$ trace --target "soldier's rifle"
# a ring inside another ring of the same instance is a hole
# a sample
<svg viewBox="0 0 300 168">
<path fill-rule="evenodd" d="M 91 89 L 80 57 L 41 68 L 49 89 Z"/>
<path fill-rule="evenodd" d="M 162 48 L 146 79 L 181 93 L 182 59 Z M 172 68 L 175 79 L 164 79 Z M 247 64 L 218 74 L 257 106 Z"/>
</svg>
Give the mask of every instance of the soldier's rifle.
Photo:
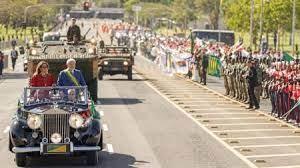
<svg viewBox="0 0 300 168">
<path fill-rule="evenodd" d="M 90 32 L 91 28 L 89 28 L 85 34 L 84 33 L 83 39 L 86 39 L 87 34 Z"/>
</svg>

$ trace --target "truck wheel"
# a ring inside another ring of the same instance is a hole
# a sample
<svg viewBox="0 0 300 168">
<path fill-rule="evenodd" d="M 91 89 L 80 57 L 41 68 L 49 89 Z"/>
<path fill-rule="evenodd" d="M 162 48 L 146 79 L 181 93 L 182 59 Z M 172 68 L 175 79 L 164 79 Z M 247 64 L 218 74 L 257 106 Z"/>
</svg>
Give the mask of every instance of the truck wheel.
<svg viewBox="0 0 300 168">
<path fill-rule="evenodd" d="M 20 167 L 25 167 L 26 165 L 26 154 L 24 153 L 16 153 L 15 156 L 15 161 L 17 166 Z"/>
<path fill-rule="evenodd" d="M 87 165 L 92 166 L 94 166 L 98 164 L 98 151 L 89 151 L 91 152 L 87 152 L 86 157 L 87 155 Z"/>
<path fill-rule="evenodd" d="M 127 72 L 128 78 L 128 80 L 132 80 L 132 67 L 129 67 L 128 70 L 128 74 Z"/>
<path fill-rule="evenodd" d="M 98 78 L 99 80 L 103 80 L 103 72 L 100 68 L 98 71 Z"/>
</svg>

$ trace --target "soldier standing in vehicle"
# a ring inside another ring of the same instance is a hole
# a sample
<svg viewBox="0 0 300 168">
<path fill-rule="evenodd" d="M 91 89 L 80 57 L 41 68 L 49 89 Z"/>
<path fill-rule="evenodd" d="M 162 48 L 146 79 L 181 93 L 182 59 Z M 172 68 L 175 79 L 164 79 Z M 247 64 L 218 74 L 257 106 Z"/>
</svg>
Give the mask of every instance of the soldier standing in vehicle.
<svg viewBox="0 0 300 168">
<path fill-rule="evenodd" d="M 72 41 L 76 42 L 81 40 L 81 34 L 80 29 L 78 25 L 76 25 L 76 19 L 74 18 L 72 18 L 72 25 L 68 28 L 67 37 L 68 41 Z"/>
</svg>

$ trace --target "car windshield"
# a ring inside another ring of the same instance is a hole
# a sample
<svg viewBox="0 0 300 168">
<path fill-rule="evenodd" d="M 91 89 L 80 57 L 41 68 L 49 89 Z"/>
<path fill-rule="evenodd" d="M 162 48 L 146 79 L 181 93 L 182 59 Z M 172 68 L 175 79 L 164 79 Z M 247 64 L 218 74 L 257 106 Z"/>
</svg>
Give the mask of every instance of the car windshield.
<svg viewBox="0 0 300 168">
<path fill-rule="evenodd" d="M 27 106 L 39 104 L 50 103 L 50 104 L 63 103 L 72 103 L 86 105 L 88 100 L 88 94 L 87 87 L 28 87 L 24 89 L 24 105 Z"/>
<path fill-rule="evenodd" d="M 106 54 L 119 54 L 123 55 L 126 54 L 124 55 L 129 54 L 129 52 L 128 48 L 106 48 Z"/>
<path fill-rule="evenodd" d="M 43 40 L 44 41 L 59 41 L 60 40 L 60 36 L 56 35 L 47 35 L 49 36 L 45 36 Z"/>
</svg>

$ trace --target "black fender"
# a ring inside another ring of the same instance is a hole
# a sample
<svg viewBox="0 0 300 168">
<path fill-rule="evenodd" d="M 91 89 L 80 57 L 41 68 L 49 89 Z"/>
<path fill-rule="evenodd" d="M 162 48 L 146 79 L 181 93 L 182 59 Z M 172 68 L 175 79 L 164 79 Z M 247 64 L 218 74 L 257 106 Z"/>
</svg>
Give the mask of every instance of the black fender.
<svg viewBox="0 0 300 168">
<path fill-rule="evenodd" d="M 102 132 L 100 120 L 98 119 L 92 119 L 86 129 L 79 129 L 78 131 L 80 134 L 80 138 L 83 144 L 90 146 L 97 146 L 99 144 L 101 137 L 101 132 Z"/>
<path fill-rule="evenodd" d="M 10 140 L 13 146 L 21 147 L 22 146 L 26 146 L 28 143 L 27 136 L 28 138 L 28 131 L 27 133 L 26 129 L 29 129 L 27 125 L 24 121 L 16 119 L 13 119 L 13 120 L 10 126 L 9 137 L 10 135 Z"/>
</svg>

